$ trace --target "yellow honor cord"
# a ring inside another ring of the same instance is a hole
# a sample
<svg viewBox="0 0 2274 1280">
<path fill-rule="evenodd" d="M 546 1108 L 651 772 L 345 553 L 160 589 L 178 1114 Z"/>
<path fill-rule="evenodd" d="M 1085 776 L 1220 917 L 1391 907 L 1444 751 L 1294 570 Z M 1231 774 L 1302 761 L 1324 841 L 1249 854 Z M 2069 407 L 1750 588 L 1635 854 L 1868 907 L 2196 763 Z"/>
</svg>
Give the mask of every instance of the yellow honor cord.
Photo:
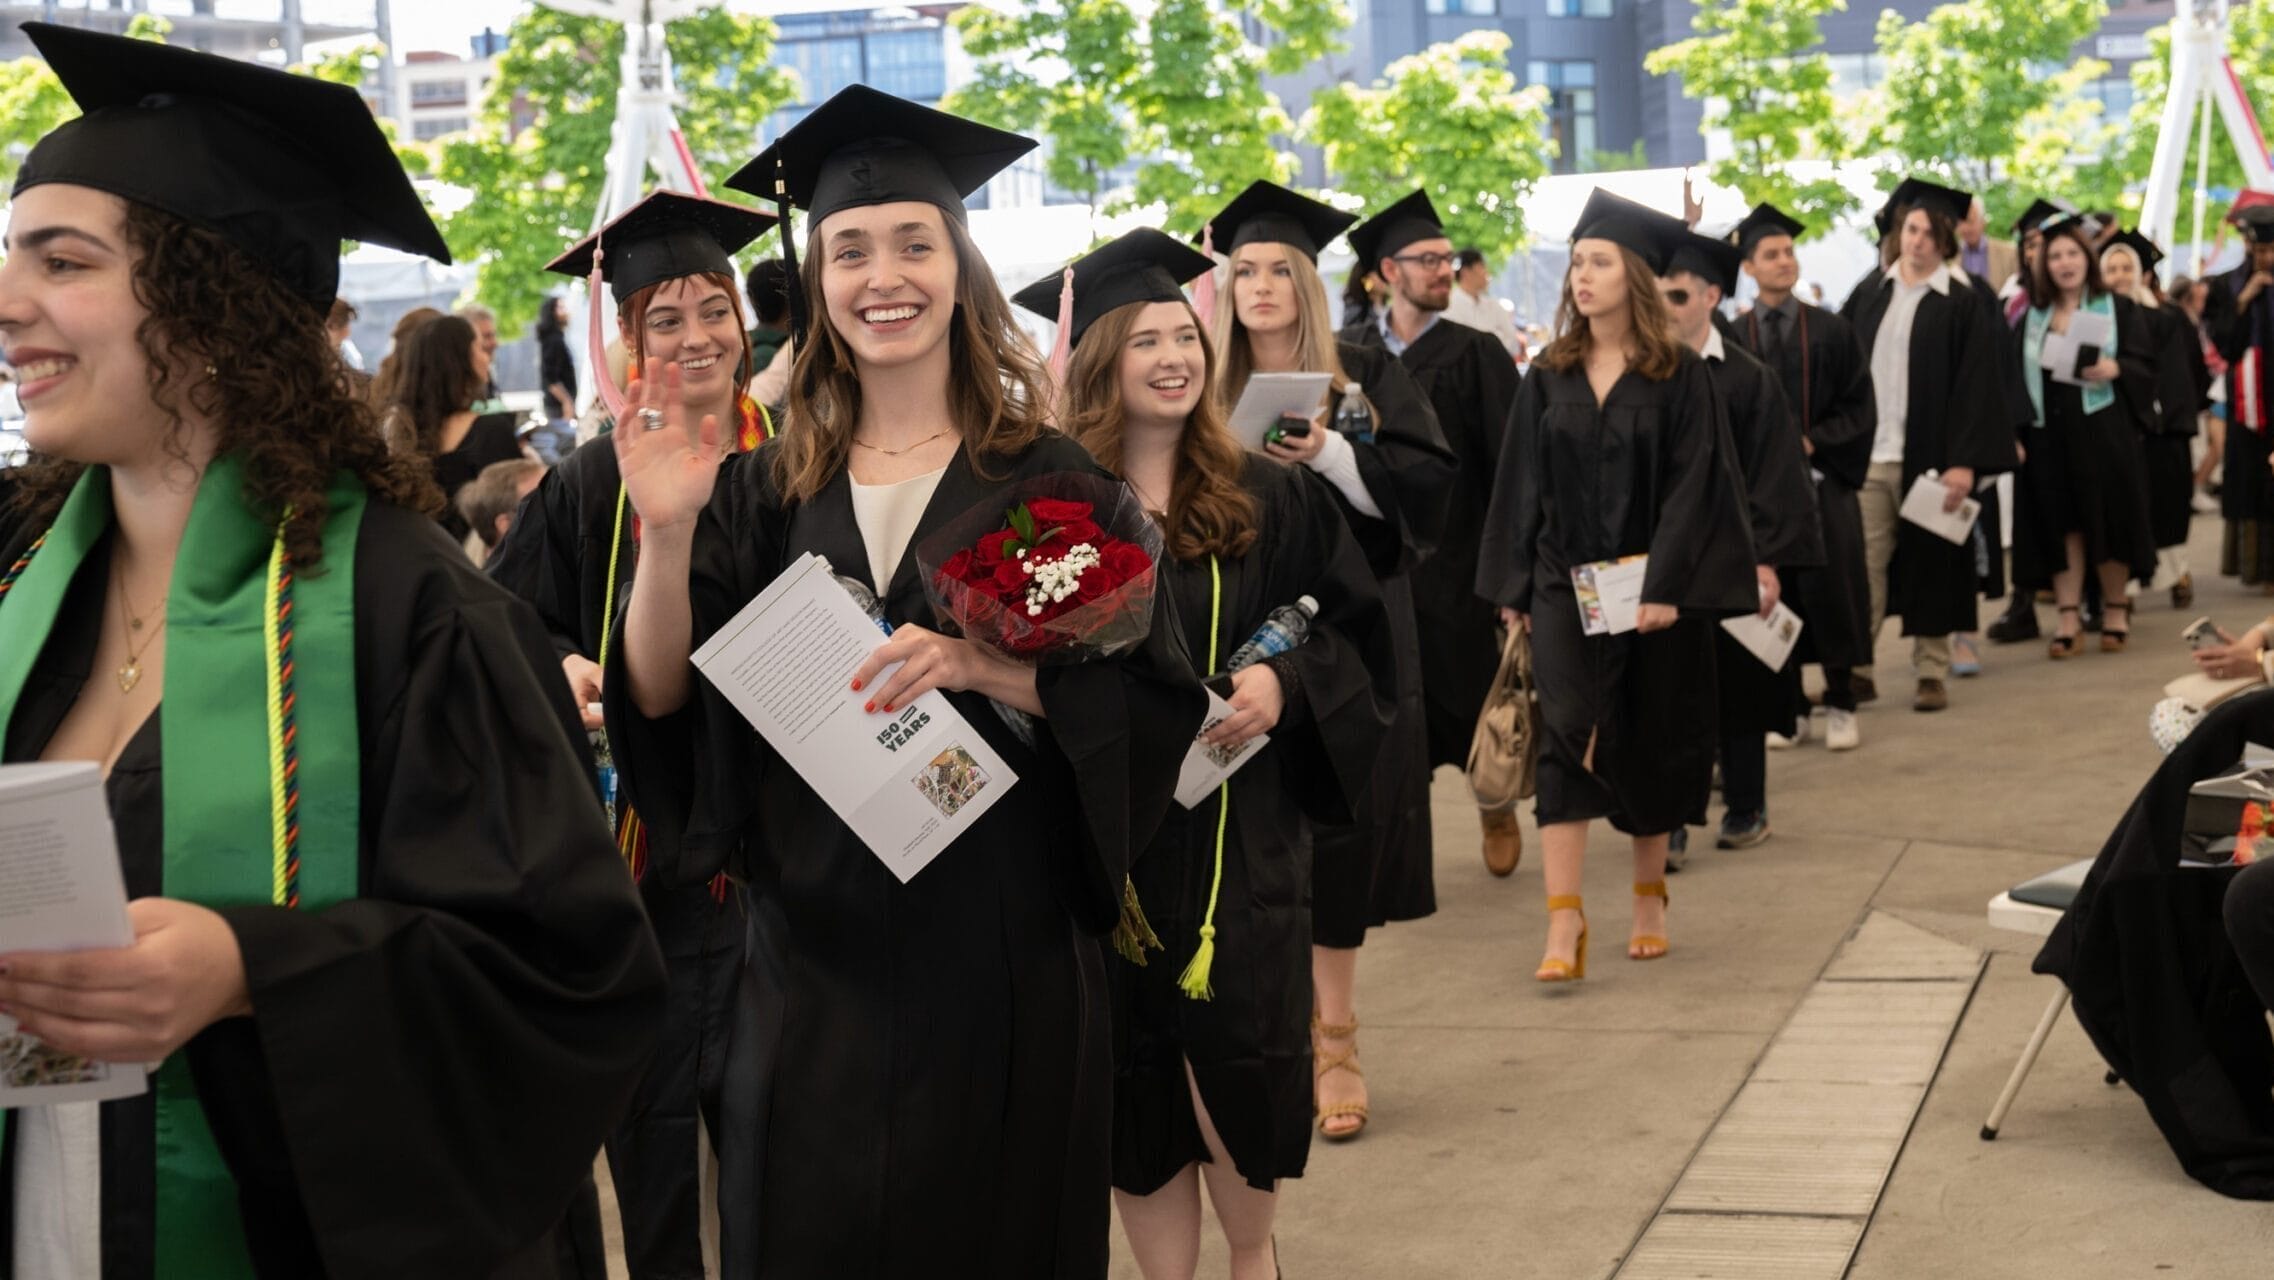
<svg viewBox="0 0 2274 1280">
<path fill-rule="evenodd" d="M 1199 944 L 1192 960 L 1180 978 L 1179 986 L 1190 999 L 1208 1000 L 1214 998 L 1210 975 L 1214 958 L 1216 933 L 1214 918 L 1220 895 L 1229 804 L 1229 784 L 1227 779 L 1219 788 L 1219 808 L 1209 900 L 1199 934 Z M 1221 582 L 1218 559 L 1211 554 L 1211 617 L 1208 669 L 1212 674 L 1217 668 L 1221 621 Z"/>
<path fill-rule="evenodd" d="M 278 660 L 280 629 L 279 609 L 285 554 L 284 529 L 280 524 L 265 579 L 263 628 L 266 659 L 264 663 L 268 714 L 267 718 L 272 834 L 272 904 L 286 906 L 289 896 L 289 825 L 282 678 Z"/>
</svg>

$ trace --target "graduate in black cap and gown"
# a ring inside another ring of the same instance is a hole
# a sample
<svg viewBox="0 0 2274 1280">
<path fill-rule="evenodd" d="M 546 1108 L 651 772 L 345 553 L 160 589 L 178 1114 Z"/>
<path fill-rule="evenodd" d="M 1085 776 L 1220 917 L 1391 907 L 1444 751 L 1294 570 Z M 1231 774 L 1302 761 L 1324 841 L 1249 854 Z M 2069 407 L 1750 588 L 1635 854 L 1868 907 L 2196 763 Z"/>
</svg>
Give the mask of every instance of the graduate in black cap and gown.
<svg viewBox="0 0 2274 1280">
<path fill-rule="evenodd" d="M 1887 614 L 1901 614 L 1904 634 L 1914 637 L 1915 711 L 1932 712 L 1947 708 L 1952 633 L 1973 630 L 1978 614 L 1977 550 L 1971 541 L 1955 544 L 1897 515 L 1910 488 L 1930 469 L 1945 490 L 1945 510 L 1956 510 L 1983 478 L 2012 468 L 2015 462 L 2014 415 L 2003 370 L 2013 357 L 1990 306 L 1949 262 L 1957 253 L 1955 224 L 1964 217 L 1971 195 L 1917 179 L 1904 179 L 1888 201 L 1887 233 L 1895 249 L 1891 264 L 1852 293 L 1841 309 L 1869 356 L 1878 419 L 1862 496 L 1874 635 Z"/>
<path fill-rule="evenodd" d="M 632 420 L 613 433 L 624 483 L 643 526 L 642 559 L 602 686 L 624 796 L 647 824 L 654 873 L 698 885 L 726 868 L 780 925 L 753 933 L 730 1046 L 720 1139 L 723 1274 L 739 1277 L 954 1275 L 1098 1277 L 1106 1270 L 1111 1047 L 1102 939 L 1120 920 L 1129 861 L 1159 825 L 1206 704 L 1160 602 L 1146 643 L 1112 658 L 1031 667 L 937 629 L 912 548 L 945 523 L 1000 506 L 1006 484 L 1055 472 L 1101 474 L 1084 450 L 1049 428 L 1045 370 L 965 228 L 964 198 L 1033 147 L 1033 142 L 859 86 L 839 93 L 788 130 L 728 183 L 806 210 L 809 229 L 792 302 L 797 351 L 782 434 L 754 452 L 727 457 L 717 425 L 687 424 L 673 374 L 652 360 Z M 880 725 L 921 692 L 941 690 L 1019 779 L 965 834 L 905 883 L 690 664 L 688 655 L 805 552 L 875 595 L 892 636 L 850 675 Z M 994 702 L 1036 718 L 1032 738 L 1015 732 Z"/>
<path fill-rule="evenodd" d="M 1383 349 L 1337 340 L 1316 261 L 1320 249 L 1357 219 L 1276 184 L 1258 181 L 1208 222 L 1208 234 L 1227 247 L 1229 287 L 1218 296 L 1210 334 L 1218 360 L 1217 392 L 1227 406 L 1236 405 L 1252 373 L 1326 372 L 1332 380 L 1322 413 L 1265 445 L 1264 453 L 1326 478 L 1377 574 L 1395 638 L 1398 712 L 1354 822 L 1318 825 L 1313 832 L 1312 925 L 1320 1132 L 1332 1141 L 1353 1138 L 1367 1125 L 1369 1097 L 1357 1058 L 1356 968 L 1367 929 L 1390 921 L 1421 919 L 1435 912 L 1429 757 L 1420 641 L 1409 571 L 1436 550 L 1457 476 L 1457 461 L 1443 441 L 1434 410 L 1399 360 Z"/>
<path fill-rule="evenodd" d="M 1726 342 L 1713 322 L 1723 299 L 1736 291 L 1740 251 L 1728 241 L 1691 233 L 1672 250 L 1658 281 L 1675 336 L 1702 356 L 1725 410 L 1748 505 L 1762 618 L 1770 615 L 1783 595 L 1782 573 L 1820 567 L 1825 555 L 1802 438 L 1776 374 L 1743 348 Z M 1786 675 L 1796 659 L 1774 669 L 1764 664 L 1725 630 L 1716 627 L 1719 726 L 1725 812 L 1716 844 L 1725 849 L 1750 848 L 1767 840 L 1765 734 L 1792 726 Z M 1677 828 L 1676 840 L 1686 844 L 1686 828 Z M 1690 819 L 1703 826 L 1703 806 Z"/>
<path fill-rule="evenodd" d="M 1261 751 L 1196 807 L 1174 807 L 1132 863 L 1132 888 L 1157 943 L 1123 939 L 1126 950 L 1109 960 L 1114 992 L 1114 1185 L 1121 1218 L 1140 1268 L 1149 1278 L 1187 1274 L 1201 1244 L 1203 1180 L 1230 1248 L 1232 1277 L 1277 1275 L 1273 1225 L 1278 1181 L 1304 1173 L 1312 1121 L 1310 821 L 1345 826 L 1369 790 L 1394 703 L 1393 634 L 1370 566 L 1321 476 L 1241 447 L 1212 391 L 1211 346 L 1181 287 L 1213 266 L 1201 253 L 1153 229 L 1136 229 L 1074 263 L 1070 314 L 1061 314 L 1061 276 L 1040 279 L 1015 297 L 1032 312 L 1060 318 L 1071 353 L 1057 421 L 1128 484 L 1168 537 L 1162 585 L 1173 600 L 1178 639 L 1196 667 L 1213 676 L 1275 610 L 1307 597 L 1318 611 L 1301 645 L 1234 672 L 1223 683 L 1233 713 L 1202 738 L 1222 749 L 1268 734 Z"/>
<path fill-rule="evenodd" d="M 124 948 L 0 956 L 0 1004 L 73 1073 L 154 1073 L 140 1095 L 0 1111 L 0 1272 L 21 1280 L 296 1277 L 557 1277 L 580 1262 L 562 1240 L 564 1215 L 643 1072 L 661 1019 L 663 964 L 589 785 L 591 765 L 551 648 L 530 610 L 481 577 L 427 515 L 440 500 L 416 461 L 390 457 L 322 330 L 345 237 L 448 260 L 448 253 L 362 99 L 350 88 L 179 48 L 34 23 L 25 30 L 84 113 L 38 141 L 17 174 L 0 281 L 0 338 L 23 381 L 30 463 L 10 478 L 18 500 L 0 514 L 0 760 L 99 763 L 136 941 Z"/>
<path fill-rule="evenodd" d="M 1770 748 L 1789 747 L 1807 738 L 1810 710 L 1801 688 L 1798 668 L 1809 661 L 1823 666 L 1827 748 L 1840 752 L 1860 745 L 1852 670 L 1871 661 L 1869 594 L 1859 498 L 1875 433 L 1876 409 L 1866 357 L 1847 322 L 1838 315 L 1801 301 L 1793 292 L 1801 274 L 1794 246 L 1805 225 L 1764 203 L 1741 220 L 1734 237 L 1745 270 L 1759 290 L 1752 309 L 1736 321 L 1724 321 L 1724 335 L 1760 357 L 1777 373 L 1806 447 L 1824 556 L 1823 566 L 1780 573 L 1784 598 L 1804 620 L 1801 640 L 1787 674 L 1784 716 L 1766 740 Z"/>
<path fill-rule="evenodd" d="M 2201 412 L 2208 407 L 2212 380 L 2196 328 L 2185 310 L 2168 304 L 2155 268 L 2164 260 L 2163 251 L 2136 230 L 2119 230 L 2100 247 L 2100 264 L 2103 280 L 2112 295 L 2129 298 L 2142 309 L 2156 354 L 2155 410 L 2143 422 L 2141 438 L 2151 531 L 2158 549 L 2158 576 L 2167 582 L 2174 609 L 2191 608 L 2195 592 L 2187 549 L 2193 512 L 2194 480 L 2193 438 L 2199 432 Z"/>
<path fill-rule="evenodd" d="M 1681 221 L 1597 190 L 1575 230 L 1555 339 L 1539 355 L 1523 384 L 1493 490 L 1475 591 L 1530 631 L 1540 701 L 1537 805 L 1550 917 L 1546 953 L 1534 977 L 1543 982 L 1569 981 L 1585 975 L 1587 928 L 1579 891 L 1588 824 L 1602 817 L 1633 840 L 1635 902 L 1628 957 L 1647 961 L 1667 954 L 1665 869 L 1668 833 L 1705 805 L 1716 742 L 1714 639 L 1718 620 L 1755 611 L 1759 594 L 1748 514 L 1725 410 L 1705 362 L 1673 333 L 1655 277 L 1690 233 Z M 1646 555 L 1635 629 L 1621 634 L 1586 634 L 1574 569 Z"/>
<path fill-rule="evenodd" d="M 1458 461 L 1459 472 L 1435 552 L 1409 571 L 1419 621 L 1430 765 L 1465 765 L 1486 692 L 1496 671 L 1500 646 L 1491 609 L 1472 595 L 1483 518 L 1519 378 L 1508 352 L 1488 334 L 1446 319 L 1453 281 L 1453 246 L 1425 192 L 1415 191 L 1352 230 L 1348 238 L 1360 265 L 1377 273 L 1391 295 L 1379 319 L 1369 317 L 1343 328 L 1343 341 L 1386 351 L 1400 360 L 1434 406 L 1442 435 Z M 1513 809 L 1480 814 L 1488 863 L 1513 866 L 1518 846 Z"/>
<path fill-rule="evenodd" d="M 743 894 L 722 875 L 708 885 L 682 885 L 650 873 L 646 832 L 635 811 L 613 805 L 611 765 L 600 774 L 619 840 L 664 949 L 672 981 L 665 1038 L 630 1114 L 608 1144 L 611 1179 L 623 1222 L 625 1262 L 633 1279 L 690 1277 L 702 1271 L 702 1158 L 698 1126 L 717 1134 L 728 1025 L 747 927 Z M 550 270 L 587 279 L 598 256 L 632 370 L 651 357 L 677 369 L 690 413 L 731 424 L 737 451 L 753 448 L 771 433 L 771 419 L 745 392 L 747 332 L 731 256 L 775 226 L 775 215 L 675 192 L 657 191 L 555 260 Z M 588 728 L 598 728 L 601 672 L 615 612 L 628 591 L 639 557 L 639 528 L 619 478 L 613 443 L 603 433 L 550 470 L 521 508 L 489 571 L 493 579 L 533 605 L 545 623 Z"/>
<path fill-rule="evenodd" d="M 2247 242 L 2243 264 L 2209 281 L 2203 322 L 2220 354 L 2229 362 L 2228 387 L 2229 422 L 2225 442 L 2224 477 L 2220 500 L 2226 523 L 2220 571 L 2255 586 L 2274 584 L 2274 476 L 2269 476 L 2270 435 L 2267 393 L 2274 388 L 2274 204 L 2252 204 L 2231 215 Z"/>
<path fill-rule="evenodd" d="M 1991 643 L 2009 644 L 2038 638 L 2043 634 L 2034 608 L 2038 592 L 2051 590 L 2050 554 L 2029 540 L 2029 530 L 2017 524 L 2008 548 L 2015 578 L 2007 609 L 1983 631 Z M 2000 287 L 2001 321 L 2009 331 L 2018 327 L 2029 306 L 2028 282 L 2033 275 L 2045 241 L 2040 227 L 2054 216 L 2078 212 L 2066 201 L 2036 197 L 2014 224 L 2019 260 L 2016 276 Z M 2097 629 L 2098 582 L 2088 578 L 2086 585 L 2087 624 Z"/>
</svg>

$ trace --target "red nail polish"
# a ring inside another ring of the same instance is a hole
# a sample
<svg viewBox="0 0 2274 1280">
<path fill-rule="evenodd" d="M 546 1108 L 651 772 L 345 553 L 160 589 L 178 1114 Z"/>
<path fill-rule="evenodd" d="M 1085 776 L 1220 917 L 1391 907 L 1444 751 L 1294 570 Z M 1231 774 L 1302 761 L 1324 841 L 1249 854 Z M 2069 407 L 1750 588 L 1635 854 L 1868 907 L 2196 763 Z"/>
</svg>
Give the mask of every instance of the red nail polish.
<svg viewBox="0 0 2274 1280">
<path fill-rule="evenodd" d="M 857 678 L 851 681 L 850 690 L 857 692 L 861 690 L 864 682 Z"/>
<path fill-rule="evenodd" d="M 864 704 L 864 710 L 873 713 L 876 709 L 876 705 L 872 700 Z"/>
<path fill-rule="evenodd" d="M 894 709 L 893 703 L 888 702 L 883 705 L 883 710 L 888 713 L 892 712 Z"/>
</svg>

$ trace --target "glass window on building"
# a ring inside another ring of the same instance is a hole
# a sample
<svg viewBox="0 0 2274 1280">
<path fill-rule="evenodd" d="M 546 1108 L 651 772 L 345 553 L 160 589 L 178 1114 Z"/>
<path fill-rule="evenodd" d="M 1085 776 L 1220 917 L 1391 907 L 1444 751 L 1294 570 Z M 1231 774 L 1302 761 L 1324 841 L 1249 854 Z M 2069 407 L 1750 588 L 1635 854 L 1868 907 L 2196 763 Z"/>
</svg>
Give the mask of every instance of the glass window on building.
<svg viewBox="0 0 2274 1280">
<path fill-rule="evenodd" d="M 1546 0 L 1546 14 L 1550 17 L 1569 17 L 1608 18 L 1614 16 L 1614 0 Z"/>
<path fill-rule="evenodd" d="M 1435 15 L 1490 16 L 1497 12 L 1497 0 L 1424 0 L 1425 13 Z"/>
<path fill-rule="evenodd" d="M 1554 164 L 1555 173 L 1582 172 L 1591 167 L 1594 153 L 1598 150 L 1597 131 L 1596 71 L 1594 62 L 1583 60 L 1534 60 L 1529 63 L 1529 80 L 1549 89 L 1548 115 L 1549 135 L 1559 146 Z"/>
<path fill-rule="evenodd" d="M 1843 100 L 1877 87 L 1885 78 L 1884 58 L 1877 53 L 1830 54 L 1827 59 L 1832 75 L 1831 91 L 1835 97 Z"/>
<path fill-rule="evenodd" d="M 801 91 L 801 104 L 778 111 L 774 124 L 778 131 L 801 118 L 812 108 L 844 88 L 862 81 L 862 40 L 857 36 L 838 36 L 825 38 L 784 41 L 777 45 L 776 64 L 796 73 Z"/>
<path fill-rule="evenodd" d="M 466 116 L 450 116 L 420 119 L 413 122 L 413 137 L 419 141 L 429 141 L 449 135 L 468 131 L 470 127 L 470 118 Z"/>
<path fill-rule="evenodd" d="M 871 86 L 914 101 L 935 102 L 947 92 L 944 39 L 937 27 L 875 32 L 867 37 L 867 72 Z"/>
<path fill-rule="evenodd" d="M 2103 104 L 2102 122 L 2120 122 L 2128 118 L 2135 96 L 2134 86 L 2128 78 L 2112 77 L 2097 81 L 2085 87 L 2084 96 L 2096 99 Z"/>
</svg>

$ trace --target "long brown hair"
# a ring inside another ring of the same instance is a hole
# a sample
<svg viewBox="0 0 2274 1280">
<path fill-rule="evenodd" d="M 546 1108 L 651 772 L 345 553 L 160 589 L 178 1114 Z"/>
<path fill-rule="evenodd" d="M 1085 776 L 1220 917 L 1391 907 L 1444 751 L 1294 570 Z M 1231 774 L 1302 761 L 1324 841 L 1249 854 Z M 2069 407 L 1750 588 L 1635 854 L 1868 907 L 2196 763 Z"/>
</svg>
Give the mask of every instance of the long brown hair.
<svg viewBox="0 0 2274 1280">
<path fill-rule="evenodd" d="M 263 520 L 282 520 L 287 556 L 301 570 L 316 567 L 323 557 L 322 528 L 330 513 L 327 489 L 343 469 L 361 480 L 372 497 L 430 513 L 441 509 L 441 497 L 421 462 L 391 456 L 380 439 L 373 409 L 357 394 L 317 312 L 247 255 L 217 234 L 130 200 L 125 213 L 125 239 L 140 254 L 131 267 L 134 295 L 148 313 L 138 326 L 136 339 L 148 364 L 152 401 L 173 420 L 169 448 L 183 456 L 184 406 L 213 422 L 216 451 L 244 458 L 244 499 Z M 35 524 L 52 520 L 86 464 L 36 454 L 21 469 L 17 503 Z"/>
<path fill-rule="evenodd" d="M 411 335 L 428 323 L 446 314 L 433 307 L 417 307 L 403 314 L 391 330 L 389 349 L 383 356 L 366 392 L 371 405 L 382 409 L 393 400 L 400 377 L 400 369 Z"/>
<path fill-rule="evenodd" d="M 1248 455 L 1229 430 L 1216 388 L 1217 362 L 1211 341 L 1187 303 L 1207 363 L 1205 389 L 1186 421 L 1181 437 L 1164 529 L 1170 554 L 1182 562 L 1213 555 L 1242 556 L 1256 540 L 1258 516 L 1255 500 L 1240 481 Z M 1059 419 L 1068 435 L 1084 446 L 1101 465 L 1120 475 L 1123 463 L 1125 406 L 1119 390 L 1119 367 L 1124 345 L 1147 303 L 1133 303 L 1117 308 L 1092 323 L 1071 355 Z"/>
<path fill-rule="evenodd" d="M 1684 349 L 1676 338 L 1652 269 L 1639 255 L 1622 245 L 1618 249 L 1627 284 L 1631 334 L 1635 352 L 1630 367 L 1650 381 L 1664 381 L 1677 371 Z M 1557 313 L 1557 336 L 1536 356 L 1536 363 L 1560 373 L 1582 366 L 1593 344 L 1589 320 L 1578 310 L 1568 268 Z"/>
<path fill-rule="evenodd" d="M 943 211 L 941 221 L 958 260 L 955 312 L 950 321 L 949 407 L 968 454 L 984 474 L 985 459 L 1019 454 L 1048 432 L 1048 376 L 1041 357 L 1019 327 L 991 269 L 961 223 Z M 862 403 L 862 390 L 851 347 L 835 329 L 822 300 L 823 240 L 818 222 L 811 230 L 800 271 L 806 297 L 815 301 L 813 323 L 791 367 L 784 427 L 772 457 L 772 477 L 783 498 L 791 503 L 811 500 L 846 466 Z"/>
<path fill-rule="evenodd" d="M 1297 368 L 1305 372 L 1329 372 L 1331 390 L 1338 398 L 1351 380 L 1339 357 L 1337 335 L 1330 318 L 1325 284 L 1310 256 L 1291 246 L 1280 245 L 1289 267 L 1296 304 L 1296 336 Z M 1235 249 L 1229 264 L 1232 279 L 1219 297 L 1210 335 L 1212 349 L 1222 360 L 1221 375 L 1212 379 L 1224 403 L 1236 403 L 1254 370 L 1252 348 L 1246 324 L 1238 319 L 1236 300 L 1238 255 Z M 1379 411 L 1361 389 L 1369 419 L 1379 427 Z"/>
<path fill-rule="evenodd" d="M 691 276 L 673 278 L 640 288 L 620 303 L 617 312 L 620 334 L 626 349 L 628 371 L 643 371 L 645 362 L 644 325 L 647 312 L 662 289 L 681 280 L 698 280 L 724 291 L 735 318 L 734 328 L 738 345 L 733 352 L 733 408 L 738 412 L 752 375 L 749 358 L 748 325 L 737 291 L 737 282 L 729 273 L 699 272 Z"/>
<path fill-rule="evenodd" d="M 2027 275 L 2027 292 L 2031 308 L 2044 309 L 2057 305 L 2060 291 L 2051 278 L 2049 262 L 2052 247 L 2055 239 L 2066 239 L 2076 244 L 2084 256 L 2086 269 L 2081 289 L 2081 300 L 2089 300 L 2107 292 L 2100 273 L 2099 255 L 2093 248 L 2082 223 L 2072 220 L 2045 234 L 2043 245 Z"/>
<path fill-rule="evenodd" d="M 396 451 L 431 458 L 439 453 L 442 430 L 451 417 L 468 409 L 481 394 L 484 382 L 476 371 L 471 354 L 476 332 L 468 321 L 452 314 L 433 319 L 411 334 L 399 365 L 394 395 L 379 405 L 387 441 Z"/>
</svg>

